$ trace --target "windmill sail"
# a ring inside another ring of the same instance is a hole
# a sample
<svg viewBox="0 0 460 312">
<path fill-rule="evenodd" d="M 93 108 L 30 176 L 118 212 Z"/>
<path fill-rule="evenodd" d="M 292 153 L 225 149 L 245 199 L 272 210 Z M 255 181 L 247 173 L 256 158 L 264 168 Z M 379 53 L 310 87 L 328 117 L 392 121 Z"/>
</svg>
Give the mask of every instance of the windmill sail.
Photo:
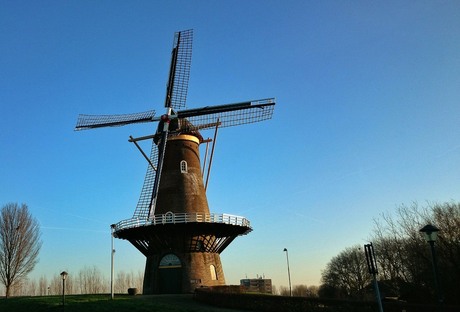
<svg viewBox="0 0 460 312">
<path fill-rule="evenodd" d="M 275 99 L 273 98 L 259 100 L 225 105 L 211 106 L 195 109 L 179 111 L 177 114 L 178 119 L 186 118 L 191 126 L 201 130 L 215 127 L 215 121 L 219 118 L 219 128 L 228 127 L 258 122 L 269 119 L 272 117 L 275 105 Z"/>
<path fill-rule="evenodd" d="M 168 81 L 167 92 L 165 103 L 165 107 L 171 107 L 175 109 L 179 109 L 185 107 L 186 100 L 188 89 L 188 84 L 190 73 L 192 52 L 193 30 L 185 30 L 175 34 L 172 53 L 172 58 L 170 68 L 170 72 Z"/>
<path fill-rule="evenodd" d="M 165 102 L 165 107 L 167 107 L 165 118 L 166 122 L 168 120 L 173 108 L 177 108 L 184 107 L 188 89 L 188 83 L 190 71 L 193 34 L 193 30 L 187 30 L 176 33 L 174 39 L 170 69 Z M 154 179 L 150 205 L 149 209 L 148 218 L 150 218 L 154 215 L 160 182 L 169 129 L 169 122 L 160 123 L 163 129 L 159 129 L 161 133 L 161 139 L 158 144 L 157 170 Z"/>
<path fill-rule="evenodd" d="M 149 122 L 153 121 L 153 117 L 155 116 L 155 110 L 149 110 L 149 111 L 137 113 L 129 114 L 107 115 L 91 115 L 79 114 L 76 125 L 75 130 L 82 130 L 98 128 L 104 127 L 121 126 L 129 124 Z"/>
</svg>

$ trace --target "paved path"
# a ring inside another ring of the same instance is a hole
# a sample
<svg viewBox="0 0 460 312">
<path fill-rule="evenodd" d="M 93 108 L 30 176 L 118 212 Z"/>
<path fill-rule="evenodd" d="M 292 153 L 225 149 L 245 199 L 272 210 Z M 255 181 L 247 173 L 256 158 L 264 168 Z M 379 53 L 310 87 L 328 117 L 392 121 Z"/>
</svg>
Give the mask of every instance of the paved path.
<svg viewBox="0 0 460 312">
<path fill-rule="evenodd" d="M 187 311 L 213 312 L 251 312 L 244 310 L 240 310 L 221 308 L 205 304 L 195 300 L 193 294 L 180 294 L 178 295 L 142 295 L 136 296 L 137 299 L 142 300 L 151 300 L 156 302 L 178 307 L 179 308 L 185 308 L 191 309 Z"/>
</svg>

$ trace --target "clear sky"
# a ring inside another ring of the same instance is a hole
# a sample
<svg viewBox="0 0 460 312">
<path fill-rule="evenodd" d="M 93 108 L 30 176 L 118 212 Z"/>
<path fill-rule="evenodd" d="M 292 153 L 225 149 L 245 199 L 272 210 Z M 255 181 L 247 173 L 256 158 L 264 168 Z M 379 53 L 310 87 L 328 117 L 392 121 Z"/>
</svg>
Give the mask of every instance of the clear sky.
<svg viewBox="0 0 460 312">
<path fill-rule="evenodd" d="M 10 1 L 0 0 L 0 206 L 10 202 L 26 203 L 41 225 L 43 245 L 39 263 L 32 275 L 52 277 L 63 270 L 75 274 L 84 266 L 98 266 L 108 277 L 110 270 L 110 236 L 109 225 L 132 216 L 140 193 L 147 164 L 128 137 L 149 135 L 156 127 L 152 124 L 74 132 L 77 115 L 130 113 L 154 109 L 162 113 L 174 31 L 194 28 L 194 42 L 188 108 L 276 97 L 277 103 L 273 119 L 262 123 L 223 129 L 219 132 L 208 194 L 211 212 L 246 216 L 251 222 L 254 232 L 235 240 L 221 255 L 228 284 L 238 284 L 241 278 L 265 275 L 277 286 L 288 286 L 284 248 L 288 248 L 293 284 L 319 284 L 321 272 L 329 260 L 347 247 L 368 242 L 374 219 L 404 203 L 460 200 L 460 1 L 246 1 Z M 144 269 L 144 257 L 126 241 L 116 240 L 116 270 L 137 271 Z"/>
</svg>

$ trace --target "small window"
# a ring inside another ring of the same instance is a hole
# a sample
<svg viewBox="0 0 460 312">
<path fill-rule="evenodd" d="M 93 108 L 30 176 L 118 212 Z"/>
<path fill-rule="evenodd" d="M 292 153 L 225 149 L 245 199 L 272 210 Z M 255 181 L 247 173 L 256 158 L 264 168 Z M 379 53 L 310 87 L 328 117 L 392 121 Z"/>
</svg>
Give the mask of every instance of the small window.
<svg viewBox="0 0 460 312">
<path fill-rule="evenodd" d="M 210 268 L 211 280 L 217 280 L 217 274 L 216 269 L 214 265 L 210 265 Z"/>
<path fill-rule="evenodd" d="M 182 160 L 180 163 L 180 167 L 181 173 L 186 173 L 188 172 L 187 163 L 185 160 Z"/>
<path fill-rule="evenodd" d="M 160 268 L 177 268 L 182 267 L 180 259 L 174 254 L 167 254 L 160 260 L 159 267 Z"/>
<path fill-rule="evenodd" d="M 174 219 L 174 214 L 170 211 L 168 211 L 165 215 L 164 213 L 163 220 L 164 218 L 163 222 L 166 223 L 173 223 Z"/>
</svg>

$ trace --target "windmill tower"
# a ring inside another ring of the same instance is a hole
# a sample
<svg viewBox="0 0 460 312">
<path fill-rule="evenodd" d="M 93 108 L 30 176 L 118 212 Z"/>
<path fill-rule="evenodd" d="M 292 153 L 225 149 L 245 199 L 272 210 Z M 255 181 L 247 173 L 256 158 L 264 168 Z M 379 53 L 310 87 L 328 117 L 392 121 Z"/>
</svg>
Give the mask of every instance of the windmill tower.
<svg viewBox="0 0 460 312">
<path fill-rule="evenodd" d="M 211 213 L 207 203 L 206 190 L 207 179 L 201 166 L 199 146 L 203 143 L 215 142 L 217 129 L 262 121 L 272 118 L 275 102 L 273 98 L 225 105 L 210 106 L 194 109 L 184 109 L 189 79 L 193 34 L 192 29 L 175 33 L 165 103 L 166 113 L 159 117 L 155 117 L 155 111 L 121 115 L 79 115 L 75 130 L 80 130 L 147 122 L 159 122 L 156 133 L 142 137 L 129 139 L 140 151 L 149 164 L 139 200 L 132 218 L 118 222 L 114 229 L 114 237 L 127 240 L 146 256 L 146 261 L 143 290 L 143 294 L 174 293 L 188 293 L 201 286 L 225 285 L 225 281 L 220 254 L 237 236 L 247 234 L 252 230 L 249 221 L 243 217 L 226 214 Z M 149 157 L 140 147 L 137 142 L 152 139 L 152 149 Z M 204 139 L 199 131 L 215 129 L 214 140 Z"/>
</svg>

